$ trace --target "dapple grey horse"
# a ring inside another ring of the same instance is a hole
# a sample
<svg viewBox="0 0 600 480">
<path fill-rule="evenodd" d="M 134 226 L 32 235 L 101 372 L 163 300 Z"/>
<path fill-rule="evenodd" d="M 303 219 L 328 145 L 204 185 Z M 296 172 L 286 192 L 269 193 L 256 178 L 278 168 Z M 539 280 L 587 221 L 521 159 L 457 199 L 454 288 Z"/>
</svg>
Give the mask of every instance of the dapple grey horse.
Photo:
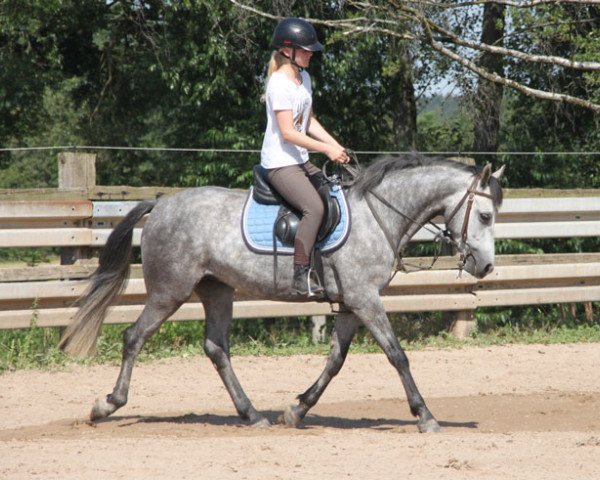
<svg viewBox="0 0 600 480">
<path fill-rule="evenodd" d="M 93 404 L 91 421 L 105 418 L 126 404 L 134 361 L 147 339 L 195 292 L 202 301 L 205 311 L 205 350 L 225 385 L 240 416 L 255 425 L 268 425 L 268 421 L 250 402 L 238 380 L 230 362 L 229 333 L 235 289 L 263 298 L 285 301 L 300 301 L 291 291 L 293 262 L 278 260 L 277 285 L 273 276 L 274 256 L 250 252 L 240 232 L 241 214 L 247 193 L 218 187 L 201 187 L 138 204 L 112 232 L 100 256 L 98 268 L 92 276 L 89 288 L 79 301 L 80 310 L 61 340 L 61 347 L 69 354 L 82 355 L 94 353 L 102 321 L 110 304 L 122 290 L 128 277 L 133 227 L 150 212 L 143 229 L 141 245 L 147 301 L 137 321 L 125 330 L 121 370 L 112 393 Z M 351 342 L 360 324 L 365 325 L 400 376 L 412 414 L 418 418 L 417 426 L 421 432 L 436 432 L 440 427 L 423 400 L 409 369 L 409 362 L 392 329 L 379 293 L 388 283 L 402 249 L 423 224 L 441 214 L 446 222 L 446 235 L 464 255 L 464 270 L 480 279 L 494 269 L 494 222 L 503 197 L 499 182 L 503 169 L 493 173 L 489 164 L 482 168 L 470 167 L 445 159 L 413 156 L 404 158 L 383 158 L 364 169 L 347 193 L 352 222 L 351 233 L 342 248 L 322 256 L 326 292 L 329 300 L 340 304 L 340 313 L 336 316 L 330 353 L 324 370 L 314 384 L 298 398 L 298 403 L 287 408 L 281 418 L 288 425 L 296 427 L 321 396 L 329 383 L 342 367 Z"/>
</svg>

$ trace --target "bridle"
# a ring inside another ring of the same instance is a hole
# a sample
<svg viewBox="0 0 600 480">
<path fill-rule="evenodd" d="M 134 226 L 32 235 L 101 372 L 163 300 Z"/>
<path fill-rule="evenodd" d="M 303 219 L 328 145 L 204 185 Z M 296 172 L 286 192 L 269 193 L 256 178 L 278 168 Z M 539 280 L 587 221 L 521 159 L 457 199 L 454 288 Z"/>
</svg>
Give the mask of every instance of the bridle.
<svg viewBox="0 0 600 480">
<path fill-rule="evenodd" d="M 367 190 L 367 193 L 375 198 L 384 205 L 393 211 L 421 228 L 424 228 L 434 235 L 434 241 L 441 245 L 442 242 L 455 246 L 460 254 L 458 265 L 459 271 L 461 274 L 466 262 L 469 257 L 473 257 L 468 241 L 468 229 L 471 210 L 476 195 L 491 199 L 493 200 L 493 196 L 487 193 L 477 190 L 477 186 L 482 177 L 481 174 L 476 174 L 472 182 L 460 200 L 454 208 L 446 220 L 446 228 L 442 229 L 430 220 L 427 223 L 438 231 L 434 231 L 424 224 L 407 215 L 399 210 L 388 201 L 373 190 Z M 401 238 L 398 240 L 398 244 L 394 244 L 391 233 L 387 230 L 380 216 L 374 208 L 371 200 L 368 195 L 365 195 L 365 199 L 376 221 L 383 232 L 395 256 L 395 266 L 392 275 L 392 277 L 400 270 L 407 272 L 412 271 L 407 268 L 407 264 L 403 261 L 399 246 Z M 461 237 L 460 242 L 454 240 L 448 226 L 466 201 L 467 205 L 461 231 Z M 440 247 L 434 256 L 431 264 L 427 267 L 418 267 L 415 269 L 424 270 L 431 269 L 437 260 L 440 254 L 441 249 Z"/>
<path fill-rule="evenodd" d="M 476 174 L 471 184 L 457 205 L 453 210 L 446 221 L 447 225 L 452 220 L 465 201 L 467 202 L 466 210 L 461 231 L 461 241 L 464 245 L 467 243 L 468 233 L 468 227 L 471 211 L 475 196 L 478 195 L 493 200 L 493 196 L 490 194 L 476 190 L 477 185 L 481 179 L 481 174 Z"/>
</svg>

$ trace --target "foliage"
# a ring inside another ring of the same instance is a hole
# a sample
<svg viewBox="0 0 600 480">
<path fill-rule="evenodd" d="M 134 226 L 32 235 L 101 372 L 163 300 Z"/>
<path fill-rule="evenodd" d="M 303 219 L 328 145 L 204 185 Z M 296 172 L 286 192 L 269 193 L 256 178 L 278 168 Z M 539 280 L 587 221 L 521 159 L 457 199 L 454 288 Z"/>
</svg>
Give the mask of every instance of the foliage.
<svg viewBox="0 0 600 480">
<path fill-rule="evenodd" d="M 54 259 L 56 255 L 56 249 L 48 248 L 24 248 L 18 249 L 10 248 L 0 248 L 0 263 L 21 262 L 25 262 L 27 265 L 32 266 L 42 263 L 47 263 Z"/>
<path fill-rule="evenodd" d="M 431 151 L 453 151 L 458 152 L 465 151 L 469 151 L 473 142 L 472 127 L 470 120 L 462 111 L 458 111 L 455 115 L 449 118 L 444 117 L 440 108 L 435 110 L 423 113 L 418 118 L 418 129 L 419 149 L 424 152 Z"/>
<path fill-rule="evenodd" d="M 275 22 L 239 10 L 229 2 L 194 0 L 173 3 L 155 0 L 147 2 L 47 2 L 28 0 L 23 11 L 17 8 L 17 2 L 8 2 L 0 12 L 0 21 L 13 26 L 28 19 L 26 32 L 18 28 L 5 29 L 0 53 L 3 64 L 17 66 L 0 80 L 5 95 L 23 108 L 12 123 L 0 124 L 0 145 L 90 145 L 234 149 L 259 149 L 265 124 L 264 106 L 259 101 L 270 51 L 269 40 Z M 318 28 L 327 52 L 312 62 L 311 71 L 315 86 L 315 112 L 342 143 L 354 149 L 380 150 L 396 147 L 394 127 L 403 114 L 393 110 L 393 101 L 398 92 L 394 82 L 402 60 L 397 56 L 398 46 L 389 39 L 367 36 L 346 40 L 335 37 L 332 30 Z M 98 184 L 190 186 L 212 184 L 235 187 L 248 187 L 250 166 L 258 161 L 257 155 L 231 155 L 196 153 L 100 150 L 98 162 Z M 56 169 L 52 154 L 28 155 L 1 153 L 0 158 L 0 185 L 7 187 L 34 187 L 56 185 Z M 336 4 L 283 2 L 272 7 L 284 14 L 338 18 L 342 12 Z M 29 49 L 13 47 L 33 40 L 45 46 L 35 50 L 39 57 L 32 60 Z M 7 88 L 19 89 L 27 102 Z M 258 6 L 271 7 L 270 2 L 257 2 Z M 18 72 L 19 82 L 12 82 Z M 18 64 L 27 63 L 28 70 Z M 7 102 L 4 112 L 11 110 Z"/>
<path fill-rule="evenodd" d="M 44 368 L 62 366 L 65 362 L 65 358 L 56 348 L 59 338 L 57 329 L 41 328 L 37 326 L 37 320 L 36 305 L 32 306 L 32 314 L 31 325 L 29 329 L 0 331 L 0 373 L 8 369 L 39 368 Z"/>
<path fill-rule="evenodd" d="M 0 72 L 0 143 L 7 145 L 11 132 L 17 132 L 21 135 L 33 133 L 44 115 L 42 105 L 40 100 L 46 87 L 55 81 L 52 72 L 60 60 L 55 36 L 47 30 L 53 19 L 57 20 L 54 16 L 59 7 L 59 1 L 34 1 L 22 2 L 14 0 L 7 0 L 0 4 L 0 61 L 2 65 Z"/>
<path fill-rule="evenodd" d="M 560 103 L 540 102 L 533 98 L 507 93 L 505 97 L 505 108 L 502 126 L 504 140 L 501 150 L 514 151 L 552 151 L 559 152 L 600 150 L 599 117 L 590 111 Z M 595 60 L 600 49 L 600 11 L 597 6 L 557 5 L 545 9 L 512 12 L 513 30 L 507 41 L 508 46 L 525 48 L 531 53 L 562 56 L 567 54 L 579 60 Z M 512 156 L 503 159 L 511 173 L 509 180 L 511 187 L 573 188 L 577 187 L 596 188 L 600 186 L 600 164 L 598 156 L 585 156 L 579 157 L 564 155 L 540 156 L 524 157 Z M 549 72 L 543 65 L 515 60 L 509 63 L 507 68 L 514 77 L 538 89 L 554 91 L 567 90 L 586 98 L 593 99 L 598 97 L 598 73 L 565 68 L 555 68 Z"/>
<path fill-rule="evenodd" d="M 236 7 L 232 2 L 205 0 L 126 2 L 7 0 L 0 5 L 0 145 L 88 145 L 246 149 L 260 149 L 265 119 L 261 96 L 274 21 Z M 410 23 L 404 6 L 386 2 L 257 2 L 252 6 L 276 14 L 318 18 L 317 31 L 326 47 L 324 54 L 315 58 L 310 68 L 315 87 L 314 104 L 316 114 L 341 143 L 356 150 L 398 150 L 410 139 L 398 138 L 399 121 L 410 114 L 398 98 L 408 94 L 399 81 L 410 62 L 415 98 L 423 99 L 429 87 L 452 75 L 466 97 L 462 108 L 450 114 L 439 110 L 425 111 L 418 120 L 416 146 L 422 150 L 468 151 L 473 139 L 468 92 L 475 87 L 474 77 L 462 74 L 444 58 L 408 38 L 421 33 L 423 27 Z M 211 184 L 235 187 L 248 187 L 250 166 L 258 161 L 257 154 L 233 155 L 202 153 L 101 150 L 98 163 L 98 184 L 193 186 Z M 557 150 L 600 150 L 598 118 L 585 109 L 542 101 L 506 91 L 501 146 L 502 151 Z M 598 7 L 567 5 L 536 9 L 510 9 L 510 28 L 504 45 L 530 54 L 558 55 L 594 61 L 599 50 Z M 507 157 L 509 187 L 598 187 L 598 157 L 540 157 Z M 564 68 L 547 69 L 543 65 L 514 59 L 507 61 L 507 74 L 535 89 L 562 91 L 591 98 L 598 96 L 598 73 Z M 55 186 L 57 175 L 55 153 L 0 153 L 0 186 L 12 188 Z M 475 42 L 482 24 L 480 8 L 450 9 L 447 14 L 432 6 L 423 9 L 430 18 Z M 368 17 L 378 25 L 382 14 L 393 33 L 372 29 L 346 34 L 326 22 L 359 22 Z"/>
<path fill-rule="evenodd" d="M 518 343 L 553 343 L 600 342 L 600 324 L 598 319 L 590 323 L 579 306 L 575 311 L 564 309 L 562 313 L 552 306 L 538 306 L 503 309 L 479 309 L 477 315 L 477 328 L 467 340 L 458 340 L 448 334 L 446 322 L 439 313 L 394 314 L 390 315 L 395 332 L 404 347 L 411 350 L 427 347 L 443 348 Z M 117 364 L 121 361 L 123 331 L 127 325 L 104 325 L 99 339 L 97 356 L 90 359 L 75 359 L 67 357 L 57 349 L 59 333 L 57 328 L 37 328 L 35 306 L 32 311 L 32 325 L 27 329 L 0 331 L 0 371 L 30 368 L 56 369 L 72 362 L 87 364 L 108 362 Z M 309 333 L 310 323 L 308 318 L 299 318 L 234 320 L 231 337 L 232 355 L 281 355 L 310 354 L 327 355 L 329 347 L 326 343 L 312 344 Z M 189 322 L 168 322 L 162 325 L 159 331 L 149 339 L 137 360 L 141 362 L 173 356 L 185 357 L 203 354 L 204 324 L 199 321 Z M 377 353 L 382 352 L 367 332 L 361 327 L 351 347 L 351 353 Z M 333 321 L 329 316 L 326 331 L 330 335 Z"/>
<path fill-rule="evenodd" d="M 560 337 L 568 338 L 570 331 L 588 332 L 592 336 L 600 330 L 600 323 L 597 319 L 592 321 L 586 317 L 583 305 L 571 304 L 569 305 L 562 305 L 558 308 L 554 305 L 546 305 L 503 308 L 485 308 L 477 310 L 477 330 L 472 334 L 476 336 L 483 334 L 487 336 L 508 337 L 518 338 L 527 335 L 538 335 L 542 333 L 548 333 L 561 332 Z M 594 304 L 597 312 L 598 303 Z"/>
</svg>

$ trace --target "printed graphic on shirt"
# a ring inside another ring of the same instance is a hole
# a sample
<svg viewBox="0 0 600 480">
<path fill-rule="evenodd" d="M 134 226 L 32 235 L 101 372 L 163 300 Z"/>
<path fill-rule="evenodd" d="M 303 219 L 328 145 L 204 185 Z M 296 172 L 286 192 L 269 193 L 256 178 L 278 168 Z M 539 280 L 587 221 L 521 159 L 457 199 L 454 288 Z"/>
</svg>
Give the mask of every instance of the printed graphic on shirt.
<svg viewBox="0 0 600 480">
<path fill-rule="evenodd" d="M 294 127 L 296 131 L 301 132 L 302 132 L 303 122 L 304 118 L 302 112 L 299 112 L 299 114 L 294 120 Z"/>
<path fill-rule="evenodd" d="M 312 100 L 309 94 L 305 91 L 299 89 L 298 93 L 294 101 L 293 114 L 294 115 L 293 122 L 295 130 L 299 132 L 305 132 L 307 125 L 309 115 L 311 110 Z"/>
</svg>

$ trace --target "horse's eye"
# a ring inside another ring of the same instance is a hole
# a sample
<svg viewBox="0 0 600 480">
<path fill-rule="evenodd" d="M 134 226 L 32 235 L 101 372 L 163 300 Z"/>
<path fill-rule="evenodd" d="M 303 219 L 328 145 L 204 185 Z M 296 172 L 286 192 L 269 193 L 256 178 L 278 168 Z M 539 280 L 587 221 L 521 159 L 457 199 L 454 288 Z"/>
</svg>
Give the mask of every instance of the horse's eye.
<svg viewBox="0 0 600 480">
<path fill-rule="evenodd" d="M 487 212 L 481 212 L 479 215 L 480 220 L 482 224 L 487 225 L 488 225 L 491 223 L 493 216 L 491 213 Z"/>
</svg>

